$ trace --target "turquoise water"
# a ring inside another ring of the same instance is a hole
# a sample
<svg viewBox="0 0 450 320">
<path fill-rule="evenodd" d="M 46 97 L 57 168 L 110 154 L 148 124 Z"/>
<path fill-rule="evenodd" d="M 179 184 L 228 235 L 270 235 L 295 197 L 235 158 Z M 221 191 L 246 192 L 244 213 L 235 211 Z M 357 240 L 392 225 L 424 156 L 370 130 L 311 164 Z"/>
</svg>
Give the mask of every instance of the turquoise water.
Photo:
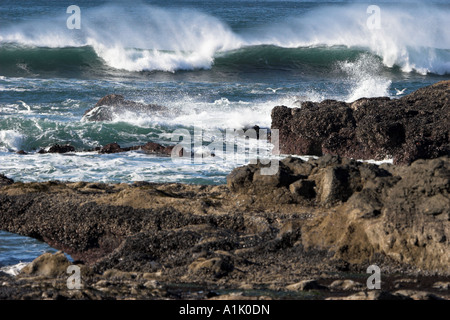
<svg viewBox="0 0 450 320">
<path fill-rule="evenodd" d="M 123 147 L 141 144 L 151 141 L 167 145 L 177 143 L 172 138 L 175 130 L 202 131 L 206 145 L 223 137 L 224 131 L 257 126 L 270 129 L 272 108 L 277 105 L 300 106 L 302 101 L 332 99 L 352 101 L 362 97 L 388 96 L 398 98 L 421 87 L 450 78 L 450 4 L 446 1 L 422 2 L 380 2 L 380 28 L 374 30 L 367 27 L 369 3 L 361 1 L 190 1 L 75 1 L 81 10 L 81 29 L 69 30 L 67 26 L 66 4 L 56 1 L 22 1 L 0 1 L 0 172 L 17 181 L 44 181 L 48 180 L 122 182 L 140 181 L 218 184 L 225 182 L 227 174 L 235 167 L 246 163 L 259 154 L 250 150 L 231 159 L 208 158 L 198 163 L 189 160 L 175 162 L 170 158 L 147 155 L 137 151 L 111 155 L 102 155 L 84 151 L 116 141 Z M 90 122 L 83 119 L 84 113 L 102 97 L 111 93 L 123 94 L 126 99 L 166 106 L 169 111 L 161 114 L 118 114 L 110 122 Z M 38 154 L 37 150 L 57 144 L 72 144 L 80 152 L 62 155 Z M 6 260 L 0 257 L 0 263 L 11 263 L 19 259 Z M 29 155 L 17 155 L 17 150 L 25 150 Z"/>
<path fill-rule="evenodd" d="M 0 231 L 0 269 L 8 266 L 15 265 L 19 263 L 26 263 L 30 262 L 35 258 L 40 255 L 46 252 L 50 252 L 53 253 L 57 251 L 46 244 L 38 241 L 29 237 L 25 237 L 10 233 L 2 231 Z M 5 269 L 2 270 L 6 271 Z"/>
</svg>

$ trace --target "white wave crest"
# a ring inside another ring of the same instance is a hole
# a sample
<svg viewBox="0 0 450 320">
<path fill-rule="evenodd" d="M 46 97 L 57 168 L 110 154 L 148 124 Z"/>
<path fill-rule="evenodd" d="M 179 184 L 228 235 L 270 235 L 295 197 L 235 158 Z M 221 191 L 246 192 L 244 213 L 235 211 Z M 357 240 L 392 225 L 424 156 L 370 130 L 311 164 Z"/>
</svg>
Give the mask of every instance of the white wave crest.
<svg viewBox="0 0 450 320">
<path fill-rule="evenodd" d="M 9 150 L 11 149 L 16 151 L 21 149 L 21 144 L 22 144 L 25 138 L 25 136 L 19 132 L 14 130 L 0 130 L 0 148 L 4 150 Z"/>
</svg>

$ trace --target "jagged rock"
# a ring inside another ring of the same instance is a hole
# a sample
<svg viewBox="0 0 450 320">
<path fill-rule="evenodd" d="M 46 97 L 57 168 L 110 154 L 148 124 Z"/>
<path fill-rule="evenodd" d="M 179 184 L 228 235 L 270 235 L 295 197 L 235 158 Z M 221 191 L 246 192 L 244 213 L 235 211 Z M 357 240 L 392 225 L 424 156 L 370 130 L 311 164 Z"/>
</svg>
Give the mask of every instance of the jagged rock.
<svg viewBox="0 0 450 320">
<path fill-rule="evenodd" d="M 176 146 L 163 146 L 157 143 L 149 142 L 139 147 L 141 150 L 147 153 L 154 154 L 162 154 L 170 156 L 175 147 Z M 183 150 L 179 150 L 177 154 L 179 157 L 183 156 Z"/>
<path fill-rule="evenodd" d="M 128 151 L 130 149 L 126 150 L 120 147 L 120 145 L 116 143 L 111 143 L 102 147 L 99 151 L 99 153 L 106 153 L 106 154 L 123 152 Z"/>
<path fill-rule="evenodd" d="M 306 162 L 296 159 L 287 158 L 282 161 L 277 175 L 262 179 L 259 173 L 262 167 L 258 164 L 236 168 L 226 179 L 231 191 L 237 194 L 257 196 L 255 203 L 268 206 L 271 202 L 282 204 L 297 203 L 316 203 L 328 208 L 343 203 L 347 214 L 340 217 L 333 215 L 327 216 L 318 228 L 323 231 L 307 231 L 303 244 L 309 245 L 310 239 L 316 247 L 319 243 L 337 247 L 336 257 L 359 263 L 371 257 L 377 252 L 382 252 L 393 259 L 433 269 L 439 265 L 448 273 L 449 256 L 440 252 L 449 252 L 448 240 L 450 215 L 450 161 L 448 157 L 428 160 L 419 160 L 407 167 L 386 166 L 380 167 L 370 164 L 353 161 L 334 156 L 328 156 Z M 343 229 L 336 228 L 337 219 L 341 220 L 340 224 Z M 363 220 L 373 219 L 367 226 Z M 307 187 L 302 186 L 308 180 Z"/>
<path fill-rule="evenodd" d="M 286 285 L 286 289 L 290 291 L 301 291 L 318 290 L 322 290 L 327 288 L 323 286 L 318 283 L 317 280 L 304 280 L 287 286 Z"/>
<path fill-rule="evenodd" d="M 9 185 L 14 183 L 14 180 L 9 178 L 2 174 L 0 174 L 0 186 L 5 185 Z"/>
<path fill-rule="evenodd" d="M 128 112 L 129 113 L 137 114 L 137 115 L 158 113 L 159 112 L 168 110 L 166 107 L 154 104 L 145 104 L 128 100 L 126 100 L 122 95 L 114 94 L 110 94 L 100 99 L 93 108 L 88 109 L 84 114 L 83 119 L 89 121 L 110 121 L 114 120 L 116 116 L 120 118 L 120 116 Z"/>
<path fill-rule="evenodd" d="M 57 277 L 67 275 L 67 268 L 69 267 L 70 263 L 62 251 L 59 251 L 53 254 L 51 253 L 45 253 L 34 260 L 29 264 L 22 269 L 19 274 L 22 276 L 34 276 Z"/>
<path fill-rule="evenodd" d="M 439 281 L 433 284 L 433 288 L 439 289 L 442 290 L 450 290 L 450 282 L 447 282 Z"/>
<path fill-rule="evenodd" d="M 435 158 L 445 155 L 450 155 L 450 145 L 448 123 L 450 123 L 450 79 L 418 90 L 399 99 L 380 98 L 360 99 L 352 103 L 347 103 L 331 100 L 326 100 L 319 103 L 307 102 L 302 103 L 301 108 L 289 108 L 285 106 L 277 106 L 272 111 L 272 129 L 279 129 L 280 152 L 284 154 L 317 155 L 334 154 L 359 159 L 373 159 L 382 160 L 386 158 L 393 158 L 395 164 L 403 164 L 410 163 L 417 159 L 424 159 Z"/>
<path fill-rule="evenodd" d="M 74 152 L 76 148 L 70 145 L 60 145 L 56 144 L 56 145 L 51 146 L 48 151 L 48 153 L 61 153 Z"/>
<path fill-rule="evenodd" d="M 393 293 L 393 294 L 400 297 L 405 298 L 409 298 L 415 300 L 445 300 L 445 299 L 435 294 L 428 292 L 419 291 L 415 290 L 399 290 Z"/>
<path fill-rule="evenodd" d="M 316 192 L 315 191 L 315 181 L 311 180 L 297 180 L 297 181 L 289 185 L 289 189 L 293 195 L 294 194 L 299 195 L 306 198 L 311 198 L 315 197 Z"/>
<path fill-rule="evenodd" d="M 175 150 L 176 146 L 163 146 L 157 143 L 149 142 L 144 145 L 135 146 L 122 148 L 119 144 L 115 143 L 111 143 L 106 145 L 99 150 L 99 153 L 103 153 L 108 154 L 115 153 L 126 152 L 134 150 L 140 150 L 146 153 L 150 154 L 154 154 L 167 156 L 171 156 L 173 151 L 176 152 L 179 157 L 183 156 L 183 149 Z"/>
<path fill-rule="evenodd" d="M 56 145 L 52 145 L 48 150 L 42 149 L 41 148 L 38 152 L 39 154 L 54 153 L 59 153 L 61 154 L 71 152 L 75 152 L 76 148 L 68 144 L 67 145 L 63 145 L 55 144 Z"/>
<path fill-rule="evenodd" d="M 218 278 L 222 277 L 226 275 L 230 272 L 233 271 L 234 267 L 232 260 L 228 257 L 215 257 L 210 259 L 200 258 L 192 263 L 188 268 L 190 272 L 196 273 L 211 274 L 215 277 Z"/>
<path fill-rule="evenodd" d="M 352 280 L 347 279 L 345 280 L 336 280 L 331 283 L 329 287 L 330 289 L 339 290 L 349 291 L 352 290 L 360 290 L 364 289 L 364 285 L 358 282 L 356 282 Z"/>
</svg>

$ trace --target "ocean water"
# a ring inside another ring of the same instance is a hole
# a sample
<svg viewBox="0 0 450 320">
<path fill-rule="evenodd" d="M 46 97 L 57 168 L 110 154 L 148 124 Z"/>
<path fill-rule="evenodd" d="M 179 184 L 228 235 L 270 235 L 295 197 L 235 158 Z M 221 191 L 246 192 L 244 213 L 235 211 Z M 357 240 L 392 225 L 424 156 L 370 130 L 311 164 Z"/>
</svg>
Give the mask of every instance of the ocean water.
<svg viewBox="0 0 450 320">
<path fill-rule="evenodd" d="M 226 175 L 234 168 L 259 155 L 256 147 L 229 159 L 214 157 L 197 162 L 186 159 L 178 162 L 166 157 L 147 155 L 138 151 L 109 155 L 101 155 L 85 151 L 114 141 L 125 147 L 153 141 L 166 145 L 176 144 L 173 133 L 181 129 L 194 134 L 196 127 L 204 136 L 204 145 L 220 141 L 225 131 L 252 127 L 271 128 L 271 109 L 276 105 L 299 106 L 304 100 L 318 101 L 329 99 L 352 101 L 362 97 L 388 96 L 398 98 L 421 87 L 450 78 L 450 1 L 377 1 L 379 12 L 367 10 L 372 3 L 361 1 L 278 1 L 244 0 L 205 1 L 197 0 L 151 1 L 73 1 L 80 9 L 80 29 L 69 29 L 66 22 L 72 15 L 66 12 L 68 4 L 57 0 L 43 1 L 32 0 L 14 1 L 0 0 L 0 172 L 17 181 L 44 181 L 48 180 L 122 182 L 145 181 L 217 184 L 226 182 Z M 159 114 L 117 114 L 112 122 L 90 122 L 83 119 L 84 112 L 109 93 L 123 94 L 126 99 L 166 106 L 170 112 Z M 36 153 L 40 149 L 56 144 L 72 144 L 80 152 L 61 155 Z M 0 265 L 16 263 L 21 259 L 10 259 L 3 253 L 0 257 Z M 234 141 L 238 148 L 256 142 Z M 17 150 L 25 150 L 29 155 L 17 155 Z M 271 145 L 261 147 L 270 152 Z M 34 250 L 28 257 L 36 257 Z M 6 237 L 0 234 L 0 241 Z"/>
<path fill-rule="evenodd" d="M 33 259 L 46 252 L 54 253 L 57 251 L 46 244 L 31 238 L 21 236 L 7 232 L 0 231 L 0 271 L 4 272 L 11 275 L 16 275 L 25 265 L 33 260 Z"/>
</svg>

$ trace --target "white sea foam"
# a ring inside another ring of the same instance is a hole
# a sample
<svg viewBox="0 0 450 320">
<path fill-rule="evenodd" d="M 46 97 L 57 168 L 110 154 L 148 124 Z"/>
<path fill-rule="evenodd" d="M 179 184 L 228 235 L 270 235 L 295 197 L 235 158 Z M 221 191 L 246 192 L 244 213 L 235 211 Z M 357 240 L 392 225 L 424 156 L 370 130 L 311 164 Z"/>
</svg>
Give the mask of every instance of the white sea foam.
<svg viewBox="0 0 450 320">
<path fill-rule="evenodd" d="M 270 128 L 271 124 L 271 111 L 275 105 L 279 105 L 294 106 L 299 97 L 295 95 L 280 95 L 268 100 L 260 101 L 231 101 L 226 97 L 222 97 L 211 102 L 197 101 L 183 97 L 169 101 L 165 105 L 171 110 L 169 114 L 151 114 L 147 115 L 130 112 L 125 112 L 115 115 L 113 122 L 124 122 L 143 127 L 153 127 L 156 125 L 162 125 L 172 127 L 182 126 L 185 127 L 200 127 L 206 129 L 239 129 L 251 127 L 255 125 L 265 128 Z M 306 100 L 319 101 L 319 96 L 314 92 L 306 92 L 303 96 Z"/>
<path fill-rule="evenodd" d="M 23 268 L 29 264 L 27 263 L 21 262 L 15 265 L 7 266 L 0 268 L 0 272 L 1 271 L 12 276 L 14 276 L 18 275 Z"/>
<path fill-rule="evenodd" d="M 157 182 L 190 182 L 200 180 L 206 183 L 223 183 L 227 174 L 236 166 L 243 164 L 251 158 L 240 155 L 233 161 L 225 161 L 216 157 L 204 158 L 201 164 L 193 165 L 191 159 L 182 159 L 182 161 L 174 161 L 170 158 L 148 155 L 137 151 L 110 155 L 104 155 L 89 153 L 78 153 L 74 155 L 66 155 L 54 154 L 50 155 L 30 154 L 25 157 L 9 153 L 2 153 L 2 171 L 7 172 L 9 177 L 17 181 L 27 182 L 56 180 L 73 182 L 82 181 L 111 182 L 130 182 L 143 180 Z"/>
<path fill-rule="evenodd" d="M 6 87 L 0 86 L 0 91 L 5 91 L 20 92 L 33 91 L 30 89 L 21 88 L 15 87 Z"/>
</svg>

